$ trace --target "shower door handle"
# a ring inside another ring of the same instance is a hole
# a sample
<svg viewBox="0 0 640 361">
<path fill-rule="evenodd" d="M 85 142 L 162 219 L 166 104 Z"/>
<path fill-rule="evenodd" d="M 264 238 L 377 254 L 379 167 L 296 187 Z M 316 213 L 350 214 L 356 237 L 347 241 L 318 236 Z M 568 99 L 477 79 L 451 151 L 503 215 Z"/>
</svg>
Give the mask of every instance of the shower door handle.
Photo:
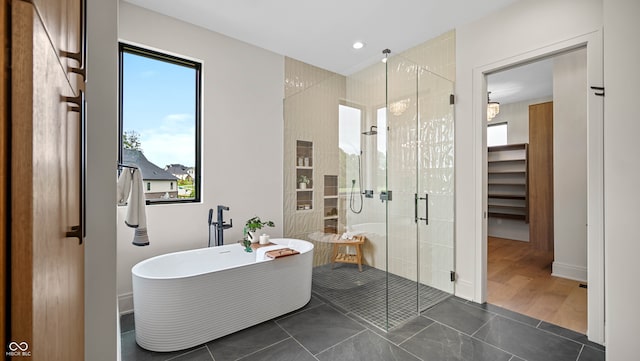
<svg viewBox="0 0 640 361">
<path fill-rule="evenodd" d="M 414 193 L 414 220 L 417 224 L 418 220 L 424 220 L 426 225 L 430 224 L 429 223 L 429 210 L 428 193 L 425 193 L 425 197 L 418 197 L 418 193 Z M 418 200 L 425 200 L 425 217 L 418 217 L 418 208 L 417 206 Z"/>
</svg>

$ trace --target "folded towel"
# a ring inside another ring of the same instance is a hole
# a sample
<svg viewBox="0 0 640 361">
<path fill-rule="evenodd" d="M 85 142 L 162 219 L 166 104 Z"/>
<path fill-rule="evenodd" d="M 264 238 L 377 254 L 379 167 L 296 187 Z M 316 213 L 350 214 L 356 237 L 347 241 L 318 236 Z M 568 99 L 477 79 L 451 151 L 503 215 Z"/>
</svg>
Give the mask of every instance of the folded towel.
<svg viewBox="0 0 640 361">
<path fill-rule="evenodd" d="M 127 213 L 125 219 L 125 224 L 132 228 L 136 228 L 132 243 L 137 246 L 144 246 L 149 245 L 146 217 L 146 201 L 144 191 L 144 187 L 141 173 L 138 168 L 130 170 L 123 170 L 118 180 L 117 189 L 117 197 L 119 205 L 127 204 Z"/>
<path fill-rule="evenodd" d="M 358 231 L 347 231 L 342 234 L 341 239 L 345 240 L 349 239 L 350 240 L 354 238 L 354 236 L 360 235 L 366 232 Z"/>
<path fill-rule="evenodd" d="M 296 250 L 289 248 L 284 248 L 277 250 L 273 250 L 266 252 L 266 256 L 269 258 L 274 259 L 288 256 L 295 255 L 301 253 Z"/>
</svg>

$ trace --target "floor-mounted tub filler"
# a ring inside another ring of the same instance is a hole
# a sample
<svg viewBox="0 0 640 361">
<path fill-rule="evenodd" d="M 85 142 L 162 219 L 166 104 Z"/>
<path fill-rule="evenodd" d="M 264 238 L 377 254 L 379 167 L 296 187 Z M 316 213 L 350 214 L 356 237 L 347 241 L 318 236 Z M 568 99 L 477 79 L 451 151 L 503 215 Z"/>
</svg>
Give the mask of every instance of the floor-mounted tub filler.
<svg viewBox="0 0 640 361">
<path fill-rule="evenodd" d="M 136 341 L 141 347 L 153 351 L 163 352 L 179 350 L 199 345 L 290 312 L 302 307 L 309 302 L 311 296 L 313 247 L 310 242 L 294 239 L 271 239 L 272 243 L 296 250 L 301 254 L 269 260 L 262 251 L 247 253 L 240 244 L 236 244 L 172 253 L 151 258 L 134 265 L 132 272 Z"/>
</svg>

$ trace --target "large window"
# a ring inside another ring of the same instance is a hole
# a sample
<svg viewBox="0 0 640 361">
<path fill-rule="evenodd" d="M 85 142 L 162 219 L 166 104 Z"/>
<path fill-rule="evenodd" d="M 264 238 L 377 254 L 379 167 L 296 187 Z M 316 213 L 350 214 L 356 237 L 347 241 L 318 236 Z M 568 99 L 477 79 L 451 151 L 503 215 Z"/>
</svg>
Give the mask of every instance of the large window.
<svg viewBox="0 0 640 361">
<path fill-rule="evenodd" d="M 146 186 L 145 198 L 152 203 L 175 202 L 196 202 L 200 200 L 200 176 L 201 172 L 200 153 L 201 63 L 122 43 L 119 48 L 120 52 L 120 125 L 119 129 L 120 149 L 119 161 L 125 164 L 138 166 Z"/>
</svg>

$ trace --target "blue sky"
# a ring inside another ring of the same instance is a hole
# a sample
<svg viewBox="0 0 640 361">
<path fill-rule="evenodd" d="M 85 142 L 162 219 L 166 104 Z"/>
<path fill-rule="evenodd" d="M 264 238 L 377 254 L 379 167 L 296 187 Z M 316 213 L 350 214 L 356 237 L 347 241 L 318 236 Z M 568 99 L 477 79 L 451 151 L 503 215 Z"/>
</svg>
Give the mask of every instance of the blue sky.
<svg viewBox="0 0 640 361">
<path fill-rule="evenodd" d="M 191 68 L 124 52 L 123 71 L 123 131 L 129 131 L 134 130 L 140 134 L 141 146 L 146 158 L 161 168 L 168 164 L 179 163 L 188 166 L 195 166 L 195 91 L 196 71 Z"/>
</svg>

